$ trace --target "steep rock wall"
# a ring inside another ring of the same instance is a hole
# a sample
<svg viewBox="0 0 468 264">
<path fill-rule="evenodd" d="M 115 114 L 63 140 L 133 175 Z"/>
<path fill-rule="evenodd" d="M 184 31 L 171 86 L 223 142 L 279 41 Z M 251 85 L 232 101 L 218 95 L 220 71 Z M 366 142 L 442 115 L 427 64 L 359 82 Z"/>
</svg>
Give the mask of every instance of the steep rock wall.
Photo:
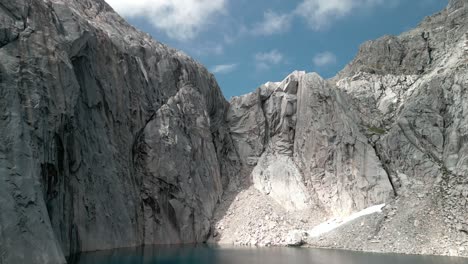
<svg viewBox="0 0 468 264">
<path fill-rule="evenodd" d="M 361 133 L 359 125 L 359 116 L 350 111 L 350 103 L 347 96 L 316 74 L 306 74 L 302 72 L 295 72 L 280 83 L 268 83 L 261 87 L 254 93 L 232 99 L 229 111 L 229 125 L 234 132 L 235 144 L 244 157 L 249 157 L 252 162 L 242 160 L 248 176 L 251 177 L 256 188 L 268 195 L 290 210 L 301 210 L 306 208 L 325 211 L 329 216 L 343 216 L 370 206 L 388 201 L 393 195 L 393 190 L 387 174 L 367 138 Z M 257 147 L 245 148 L 253 145 Z M 242 127 L 242 133 L 238 133 Z"/>
<path fill-rule="evenodd" d="M 247 164 L 242 160 L 244 174 L 264 196 L 251 198 L 263 203 L 266 212 L 272 207 L 262 200 L 269 198 L 287 210 L 306 215 L 301 209 L 316 212 L 318 218 L 325 215 L 324 226 L 369 206 L 386 203 L 383 212 L 366 217 L 316 237 L 306 237 L 315 226 L 309 226 L 307 221 L 283 224 L 281 218 L 272 224 L 285 229 L 300 229 L 292 232 L 295 244 L 308 243 L 313 246 L 373 251 L 466 256 L 468 190 L 466 156 L 466 102 L 468 43 L 468 0 L 451 0 L 444 10 L 427 18 L 414 29 L 397 36 L 387 36 L 363 44 L 355 59 L 331 80 L 324 80 L 316 74 L 294 73 L 282 82 L 264 84 L 253 94 L 233 99 L 229 111 L 234 118 L 228 122 L 232 130 L 238 130 L 239 117 L 256 115 L 262 122 L 255 125 L 254 118 L 243 123 L 261 132 L 252 137 L 248 128 L 236 135 L 236 148 L 253 138 L 257 147 L 255 152 L 248 149 L 244 152 L 253 162 Z M 225 235 L 222 231 L 220 241 L 234 241 L 241 244 L 287 244 L 283 230 L 270 229 L 266 239 L 256 234 L 253 240 L 245 230 L 229 228 Z M 294 92 L 285 92 L 285 84 L 292 78 L 298 82 Z M 234 223 L 238 220 L 228 211 L 220 223 Z M 239 108 L 238 103 L 248 97 L 254 108 Z M 243 211 L 242 206 L 250 203 L 235 200 L 233 211 Z M 268 213 L 262 226 L 272 226 Z M 276 211 L 271 215 L 286 215 L 283 211 Z M 289 107 L 281 102 L 293 102 Z M 294 214 L 288 214 L 289 219 L 294 219 Z M 238 197 L 246 198 L 242 191 Z M 274 98 L 291 98 L 286 100 Z"/>
<path fill-rule="evenodd" d="M 213 77 L 205 68 L 185 55 L 154 41 L 147 35 L 132 28 L 103 1 L 42 1 L 23 0 L 19 1 L 0 1 L 0 103 L 2 115 L 0 119 L 0 202 L 2 210 L 0 217 L 0 263 L 65 263 L 65 256 L 82 251 L 106 249 L 160 243 L 204 242 L 210 231 L 210 221 L 215 207 L 230 179 L 237 175 L 237 157 L 224 121 L 228 105 Z"/>
</svg>

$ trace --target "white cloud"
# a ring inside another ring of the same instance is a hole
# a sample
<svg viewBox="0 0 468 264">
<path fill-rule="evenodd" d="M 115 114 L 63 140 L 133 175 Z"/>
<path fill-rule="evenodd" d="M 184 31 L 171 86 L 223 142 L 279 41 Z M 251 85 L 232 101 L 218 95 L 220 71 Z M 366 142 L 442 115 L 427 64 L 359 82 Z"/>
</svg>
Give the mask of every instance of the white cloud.
<svg viewBox="0 0 468 264">
<path fill-rule="evenodd" d="M 212 73 L 217 73 L 222 74 L 229 73 L 233 71 L 237 68 L 238 64 L 220 64 L 222 65 L 217 65 L 210 69 Z"/>
<path fill-rule="evenodd" d="M 272 65 L 277 65 L 283 62 L 284 62 L 284 55 L 278 51 L 276 50 L 270 50 L 272 51 L 261 53 L 256 53 L 254 57 L 256 65 L 257 70 L 265 70 L 269 69 Z"/>
<path fill-rule="evenodd" d="M 195 38 L 208 24 L 213 24 L 216 17 L 226 12 L 227 0 L 106 0 L 115 10 L 124 16 L 129 17 L 143 17 L 149 21 L 154 27 L 164 32 L 171 38 L 183 41 L 189 40 Z"/>
<path fill-rule="evenodd" d="M 271 35 L 277 33 L 281 33 L 289 30 L 291 23 L 291 15 L 287 14 L 278 14 L 273 11 L 269 10 L 264 13 L 264 17 L 263 21 L 255 25 L 252 30 L 252 33 L 256 35 Z"/>
<path fill-rule="evenodd" d="M 319 53 L 314 56 L 313 61 L 314 65 L 317 67 L 322 67 L 334 64 L 338 61 L 337 60 L 336 55 L 328 51 L 320 53 Z"/>
<path fill-rule="evenodd" d="M 315 30 L 320 30 L 328 27 L 337 20 L 346 16 L 348 16 L 359 10 L 368 9 L 385 4 L 386 7 L 395 7 L 400 0 L 303 0 L 292 12 L 278 13 L 268 9 L 263 15 L 263 20 L 253 26 L 251 33 L 255 35 L 270 35 L 287 31 L 291 28 L 292 21 L 297 17 L 301 17 L 306 20 L 310 27 Z"/>
<path fill-rule="evenodd" d="M 189 47 L 185 47 L 185 49 L 189 50 L 196 54 L 200 56 L 207 55 L 212 55 L 210 56 L 216 55 L 220 55 L 224 54 L 224 47 L 222 44 L 218 43 L 213 43 L 210 42 L 206 43 L 187 43 Z"/>
<path fill-rule="evenodd" d="M 345 16 L 349 15 L 356 10 L 368 8 L 383 4 L 394 4 L 396 0 L 386 0 L 388 1 L 380 0 L 303 0 L 303 3 L 299 4 L 294 13 L 304 18 L 313 29 L 318 30 L 328 27 L 336 20 Z"/>
</svg>

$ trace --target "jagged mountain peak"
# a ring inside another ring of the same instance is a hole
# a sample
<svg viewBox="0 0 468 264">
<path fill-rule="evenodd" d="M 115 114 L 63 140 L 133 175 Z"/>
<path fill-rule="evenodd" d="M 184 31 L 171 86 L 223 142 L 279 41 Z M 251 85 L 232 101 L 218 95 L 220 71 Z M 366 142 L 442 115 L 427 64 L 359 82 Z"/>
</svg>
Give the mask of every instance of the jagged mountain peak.
<svg viewBox="0 0 468 264">
<path fill-rule="evenodd" d="M 464 0 L 449 0 L 449 4 L 448 4 L 447 8 L 452 11 L 459 9 L 466 8 L 468 5 L 468 1 Z"/>
<path fill-rule="evenodd" d="M 338 79 L 345 76 L 351 76 L 357 73 L 362 72 L 374 73 L 382 75 L 391 74 L 407 74 L 407 75 L 427 73 L 434 69 L 441 63 L 445 63 L 444 59 L 456 49 L 460 49 L 459 44 L 465 40 L 464 33 L 468 31 L 467 0 L 450 1 L 447 8 L 436 14 L 427 17 L 415 28 L 403 33 L 398 36 L 384 36 L 376 40 L 369 41 L 362 44 L 357 55 L 334 79 Z"/>
<path fill-rule="evenodd" d="M 363 44 L 354 60 L 332 79 L 326 80 L 314 73 L 291 74 L 281 82 L 267 83 L 252 93 L 232 99 L 228 114 L 228 123 L 241 158 L 242 172 L 264 196 L 255 196 L 253 201 L 262 211 L 272 207 L 263 200 L 268 197 L 284 208 L 273 211 L 272 215 L 287 215 L 292 219 L 291 213 L 307 216 L 303 211 L 311 210 L 327 224 L 351 213 L 379 203 L 386 203 L 383 215 L 363 219 L 317 238 L 312 238 L 308 231 L 312 225 L 294 224 L 301 227 L 294 234 L 301 234 L 295 241 L 321 247 L 337 244 L 349 249 L 380 251 L 391 246 L 399 252 L 433 252 L 437 254 L 467 255 L 464 249 L 453 250 L 451 241 L 463 239 L 464 230 L 468 230 L 468 220 L 464 214 L 468 204 L 468 188 L 467 171 L 468 144 L 462 139 L 468 136 L 468 112 L 465 104 L 468 100 L 467 56 L 468 52 L 466 1 L 451 1 L 446 9 L 425 19 L 416 28 L 397 36 L 386 36 Z M 252 200 L 241 200 L 219 221 L 226 230 L 220 232 L 220 242 L 243 241 L 240 243 L 281 244 L 277 237 L 286 237 L 285 231 L 293 227 L 278 222 L 279 228 L 251 236 L 252 227 L 231 227 L 228 223 L 240 222 L 238 211 L 248 211 Z M 429 225 L 433 234 L 449 234 L 449 241 L 438 235 L 422 243 L 419 237 L 426 232 Z M 282 87 L 291 80 L 298 80 L 297 88 L 288 94 Z M 257 213 L 251 213 L 249 221 L 256 222 Z M 405 234 L 404 238 L 393 236 L 397 233 Z M 241 238 L 248 235 L 251 239 L 247 242 Z M 375 230 L 370 239 L 368 230 Z M 270 225 L 267 220 L 262 226 Z"/>
</svg>

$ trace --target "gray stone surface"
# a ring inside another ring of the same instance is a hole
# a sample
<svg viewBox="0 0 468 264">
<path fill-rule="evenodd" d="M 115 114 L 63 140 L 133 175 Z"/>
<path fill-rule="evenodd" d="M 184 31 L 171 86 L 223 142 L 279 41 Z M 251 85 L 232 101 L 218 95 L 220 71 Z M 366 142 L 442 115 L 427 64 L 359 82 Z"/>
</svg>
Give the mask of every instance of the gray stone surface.
<svg viewBox="0 0 468 264">
<path fill-rule="evenodd" d="M 264 148 L 259 160 L 250 175 L 256 189 L 288 210 L 299 210 L 292 205 L 298 193 L 307 195 L 308 210 L 329 216 L 330 221 L 339 219 L 367 207 L 381 203 L 387 204 L 382 214 L 354 221 L 316 239 L 308 239 L 308 243 L 314 246 L 385 252 L 468 256 L 467 215 L 468 194 L 467 163 L 467 115 L 466 108 L 468 80 L 466 72 L 468 65 L 468 0 L 450 0 L 447 8 L 427 18 L 416 28 L 397 36 L 388 36 L 363 44 L 355 59 L 334 78 L 326 81 L 316 74 L 303 74 L 297 79 L 298 86 L 289 93 L 279 88 L 281 83 L 268 83 L 260 88 L 260 99 L 266 122 Z M 229 213 L 224 222 L 237 222 L 236 216 Z M 234 236 L 233 240 L 244 242 L 235 232 L 220 236 Z M 251 109 L 237 109 L 239 116 L 246 115 Z M 291 108 L 285 108 L 284 100 L 293 102 Z M 241 142 L 250 136 L 246 134 L 235 142 Z M 270 231 L 272 236 L 285 233 Z"/>
<path fill-rule="evenodd" d="M 66 257 L 77 252 L 152 244 L 205 242 L 215 226 L 218 241 L 233 241 L 238 244 L 279 245 L 308 243 L 312 245 L 363 250 L 467 256 L 468 230 L 468 142 L 468 76 L 468 5 L 466 0 L 450 0 L 447 8 L 423 21 L 418 27 L 399 36 L 389 36 L 363 44 L 356 58 L 334 78 L 326 81 L 315 73 L 294 72 L 281 82 L 268 82 L 252 93 L 225 101 L 213 76 L 201 65 L 182 53 L 157 42 L 130 26 L 102 0 L 0 0 L 0 263 L 66 263 Z M 326 219 L 338 219 L 371 206 L 386 203 L 383 213 L 345 225 L 314 241 L 294 232 L 288 237 L 289 228 L 302 229 Z M 247 222 L 249 226 L 238 233 L 238 227 Z"/>
<path fill-rule="evenodd" d="M 465 190 L 467 185 L 466 144 L 465 140 L 467 123 L 466 101 L 468 82 L 466 73 L 467 63 L 468 0 L 449 1 L 448 7 L 435 15 L 428 17 L 416 28 L 396 37 L 388 37 L 364 44 L 356 58 L 336 77 L 332 79 L 339 89 L 349 96 L 352 106 L 362 118 L 360 123 L 375 149 L 381 163 L 389 175 L 397 196 L 384 219 L 374 223 L 376 231 L 368 244 L 358 237 L 357 232 L 369 233 L 367 225 L 361 229 L 356 227 L 345 228 L 330 238 L 329 243 L 337 243 L 332 239 L 338 235 L 344 239 L 340 247 L 362 250 L 383 251 L 390 247 L 393 252 L 454 255 L 468 256 L 463 246 L 468 241 L 463 228 L 467 223 Z M 392 230 L 404 235 L 400 237 L 392 236 Z M 402 59 L 400 63 L 393 63 L 396 56 Z M 401 49 L 395 48 L 396 43 L 401 45 Z M 422 40 L 426 43 L 428 48 L 424 48 Z M 425 230 L 432 230 L 429 235 Z"/>
<path fill-rule="evenodd" d="M 302 246 L 307 238 L 307 233 L 303 231 L 298 230 L 294 230 L 289 233 L 286 239 L 286 245 L 292 247 Z"/>
<path fill-rule="evenodd" d="M 381 63 L 387 68 L 380 72 L 367 72 L 364 68 L 374 67 L 375 60 L 385 59 L 389 56 L 400 56 L 395 49 L 386 49 L 381 42 L 389 38 L 364 44 L 359 54 L 335 79 L 339 88 L 351 97 L 353 108 L 358 109 L 363 125 L 369 128 L 366 134 L 371 135 L 379 155 L 391 174 L 397 192 L 403 192 L 414 187 L 422 190 L 432 189 L 435 181 L 450 172 L 463 176 L 466 172 L 466 166 L 460 158 L 465 155 L 464 146 L 460 139 L 465 133 L 466 115 L 462 101 L 465 96 L 466 78 L 467 34 L 467 15 L 466 1 L 450 1 L 448 8 L 433 16 L 428 17 L 416 28 L 397 37 L 390 37 L 395 41 L 406 43 L 407 49 L 400 57 L 409 57 L 421 58 L 426 51 L 418 46 L 421 39 L 425 39 L 431 48 L 431 61 L 419 72 L 420 65 L 406 64 L 393 65 L 389 63 Z M 412 63 L 419 63 L 416 58 Z"/>
<path fill-rule="evenodd" d="M 298 97 L 298 111 L 296 132 L 294 144 L 294 157 L 304 175 L 305 180 L 310 192 L 316 194 L 319 204 L 334 216 L 344 216 L 371 206 L 387 202 L 393 195 L 392 187 L 387 174 L 375 153 L 374 149 L 359 127 L 359 116 L 351 109 L 348 97 L 316 74 L 306 74 L 300 82 Z"/>
<path fill-rule="evenodd" d="M 0 263 L 65 263 L 65 257 L 76 252 L 161 243 L 204 242 L 210 231 L 210 222 L 215 207 L 230 179 L 237 175 L 237 154 L 231 150 L 232 142 L 224 121 L 228 106 L 214 78 L 205 68 L 182 53 L 162 45 L 130 26 L 103 1 L 63 0 L 44 1 L 28 0 L 12 1 L 0 1 L 0 194 Z"/>
<path fill-rule="evenodd" d="M 257 189 L 270 196 L 289 210 L 302 210 L 306 208 L 321 208 L 331 216 L 346 215 L 352 212 L 385 202 L 393 196 L 393 190 L 389 178 L 367 138 L 360 132 L 359 115 L 350 111 L 351 101 L 330 83 L 315 74 L 307 74 L 303 72 L 294 72 L 281 83 L 268 83 L 262 86 L 254 93 L 232 99 L 229 111 L 231 119 L 229 123 L 234 134 L 236 146 L 242 156 L 257 160 L 254 164 L 243 160 L 250 169 L 252 181 Z M 254 140 L 256 148 L 245 148 L 251 145 Z M 238 133 L 242 127 L 243 133 Z M 274 91 L 270 93 L 263 90 Z"/>
</svg>

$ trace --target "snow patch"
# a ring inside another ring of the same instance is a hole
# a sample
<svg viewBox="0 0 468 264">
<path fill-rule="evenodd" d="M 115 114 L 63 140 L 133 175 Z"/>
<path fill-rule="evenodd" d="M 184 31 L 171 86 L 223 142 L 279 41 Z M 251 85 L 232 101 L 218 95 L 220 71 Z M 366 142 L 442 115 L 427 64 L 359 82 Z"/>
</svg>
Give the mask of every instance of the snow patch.
<svg viewBox="0 0 468 264">
<path fill-rule="evenodd" d="M 313 228 L 312 230 L 308 231 L 309 236 L 312 237 L 318 237 L 323 234 L 327 233 L 341 226 L 351 222 L 363 216 L 364 216 L 376 213 L 381 213 L 382 209 L 385 205 L 386 204 L 382 204 L 374 206 L 373 206 L 353 214 L 343 219 L 336 218 L 334 219 L 329 220 Z"/>
</svg>

